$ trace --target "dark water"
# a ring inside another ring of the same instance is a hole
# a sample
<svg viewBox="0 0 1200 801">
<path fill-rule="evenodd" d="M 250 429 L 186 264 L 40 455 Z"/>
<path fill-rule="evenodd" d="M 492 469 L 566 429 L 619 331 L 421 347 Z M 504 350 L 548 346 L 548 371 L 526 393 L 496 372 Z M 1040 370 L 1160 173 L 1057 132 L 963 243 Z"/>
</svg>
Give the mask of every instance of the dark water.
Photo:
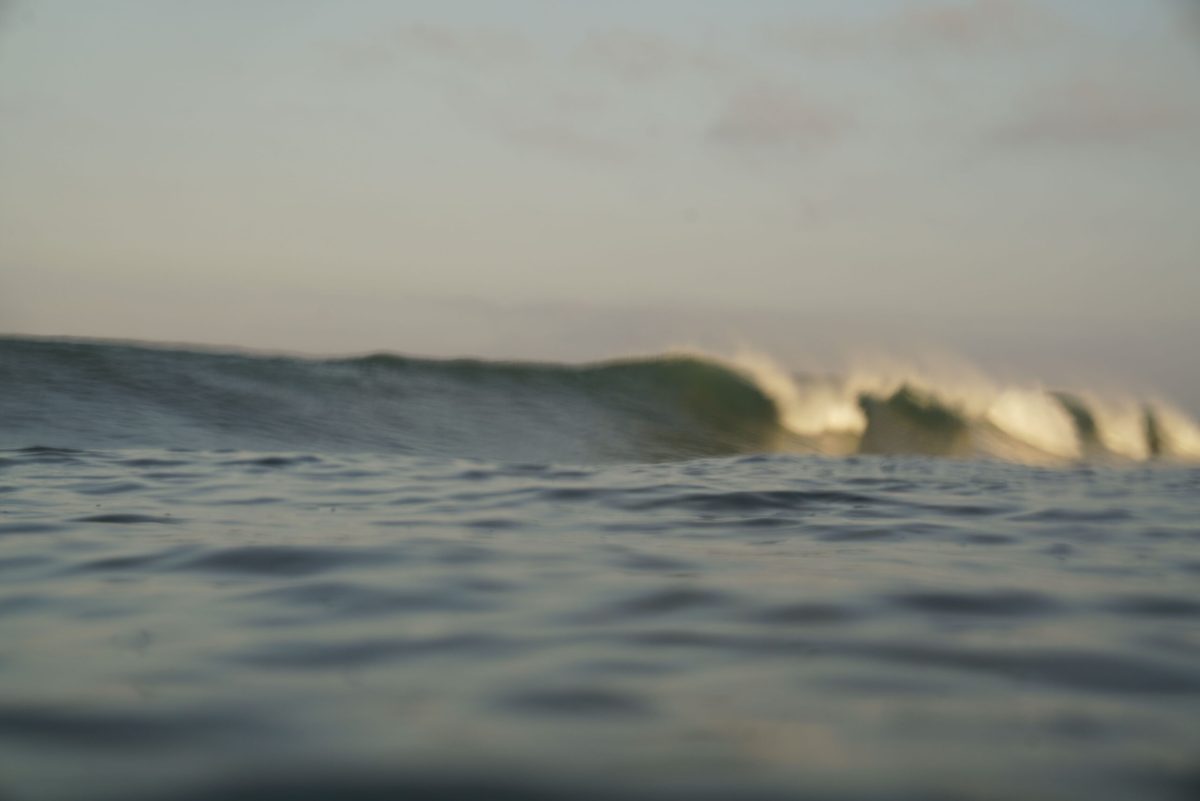
<svg viewBox="0 0 1200 801">
<path fill-rule="evenodd" d="M 1117 404 L 1072 392 L 1001 386 L 982 393 L 977 388 L 881 379 L 877 376 L 793 376 L 702 356 L 673 354 L 580 365 L 418 359 L 385 354 L 352 358 L 314 359 L 97 342 L 0 337 L 0 447 L 48 446 L 82 448 L 158 447 L 323 452 L 380 452 L 479 458 L 507 462 L 628 463 L 769 452 L 839 454 L 916 454 L 1045 463 L 1159 461 L 1200 463 L 1200 427 L 1181 413 L 1157 402 L 1129 401 Z"/>
<path fill-rule="evenodd" d="M 420 362 L 408 377 L 390 359 L 321 362 L 7 339 L 0 349 L 0 567 L 0 799 L 433 798 L 1191 799 L 1200 795 L 1200 468 L 1170 460 L 1116 464 L 1103 460 L 1050 467 L 914 455 L 829 456 L 754 452 L 778 445 L 770 399 L 751 381 L 702 360 L 554 370 L 453 363 L 449 379 Z"/>
</svg>

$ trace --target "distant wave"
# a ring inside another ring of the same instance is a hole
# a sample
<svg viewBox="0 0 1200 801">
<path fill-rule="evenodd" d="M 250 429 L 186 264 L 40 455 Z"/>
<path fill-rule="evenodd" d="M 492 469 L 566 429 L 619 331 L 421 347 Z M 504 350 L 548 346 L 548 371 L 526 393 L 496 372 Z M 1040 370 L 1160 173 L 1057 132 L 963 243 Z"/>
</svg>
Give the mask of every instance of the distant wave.
<svg viewBox="0 0 1200 801">
<path fill-rule="evenodd" d="M 979 376 L 958 379 L 925 375 L 911 368 L 876 369 L 829 377 L 788 375 L 763 357 L 746 357 L 737 362 L 775 402 L 781 426 L 817 451 L 834 454 L 869 453 L 905 453 L 965 457 L 983 457 L 1028 463 L 1051 463 L 1069 461 L 1143 461 L 1153 459 L 1188 461 L 1200 460 L 1200 429 L 1187 415 L 1163 401 L 1112 397 L 1091 392 L 1049 389 L 1033 384 L 998 383 Z"/>
<path fill-rule="evenodd" d="M 1117 403 L 1090 395 L 1013 386 L 969 387 L 933 382 L 915 374 L 824 377 L 790 375 L 762 359 L 723 360 L 699 354 L 675 353 L 581 365 L 422 359 L 383 354 L 352 358 L 314 359 L 118 343 L 0 337 L 0 447 L 132 448 L 155 447 L 213 450 L 378 451 L 510 461 L 567 462 L 658 461 L 765 452 L 915 454 L 1039 463 L 1200 459 L 1200 429 L 1185 415 L 1163 404 L 1146 401 Z"/>
</svg>

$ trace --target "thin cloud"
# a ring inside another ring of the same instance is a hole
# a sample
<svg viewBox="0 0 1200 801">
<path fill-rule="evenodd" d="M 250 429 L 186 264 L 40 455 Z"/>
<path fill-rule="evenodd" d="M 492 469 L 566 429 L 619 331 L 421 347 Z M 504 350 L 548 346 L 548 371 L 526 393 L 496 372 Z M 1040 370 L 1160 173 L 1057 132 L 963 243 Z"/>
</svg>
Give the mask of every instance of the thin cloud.
<svg viewBox="0 0 1200 801">
<path fill-rule="evenodd" d="M 489 28 L 454 28 L 426 23 L 412 23 L 397 28 L 392 34 L 392 40 L 398 48 L 474 65 L 489 65 L 518 63 L 527 60 L 533 47 L 522 35 L 511 31 Z"/>
<path fill-rule="evenodd" d="M 738 63 L 719 49 L 636 28 L 609 28 L 590 32 L 564 50 L 540 48 L 519 31 L 413 22 L 390 27 L 369 37 L 334 44 L 325 51 L 350 72 L 394 71 L 415 64 L 434 65 L 454 108 L 479 131 L 521 149 L 585 163 L 621 164 L 636 161 L 652 132 L 652 125 L 627 125 L 615 97 L 645 86 L 698 78 L 723 84 L 744 77 Z M 762 98 L 763 110 L 748 107 L 756 101 L 752 93 L 713 126 L 710 135 L 717 141 L 746 144 L 819 139 L 821 122 L 816 114 L 805 120 L 797 100 L 786 97 L 783 109 L 769 111 L 770 98 Z"/>
<path fill-rule="evenodd" d="M 561 121 L 546 121 L 537 123 L 498 129 L 499 134 L 504 140 L 521 147 L 558 157 L 577 161 L 607 163 L 626 163 L 634 157 L 632 148 L 620 141 Z"/>
<path fill-rule="evenodd" d="M 637 149 L 605 125 L 607 105 L 602 96 L 591 96 L 567 90 L 547 93 L 537 88 L 525 93 L 509 94 L 490 89 L 461 87 L 456 103 L 465 120 L 482 133 L 519 149 L 552 157 L 586 163 L 622 164 L 633 159 Z"/>
<path fill-rule="evenodd" d="M 550 51 L 539 49 L 520 32 L 493 28 L 453 26 L 414 22 L 393 26 L 380 34 L 336 46 L 331 54 L 343 67 L 355 72 L 389 70 L 418 63 L 444 68 L 442 87 L 463 122 L 481 133 L 519 149 L 557 159 L 589 164 L 620 164 L 634 159 L 636 147 L 612 133 L 604 123 L 612 107 L 605 93 L 545 78 L 565 74 L 570 65 Z M 626 36 L 590 39 L 595 64 L 635 80 L 679 64 L 679 53 L 655 37 L 630 34 Z M 492 80 L 498 72 L 504 74 L 500 80 Z"/>
<path fill-rule="evenodd" d="M 591 89 L 570 86 L 553 91 L 548 98 L 548 107 L 557 113 L 572 116 L 591 116 L 608 111 L 613 105 L 612 98 L 605 93 Z"/>
<path fill-rule="evenodd" d="M 767 32 L 770 42 L 785 49 L 812 55 L 860 55 L 870 52 L 912 53 L 970 52 L 1029 46 L 1063 30 L 1063 21 L 1043 7 L 1026 0 L 968 0 L 964 2 L 950 2 L 946 0 L 925 0 L 921 2 L 910 2 L 894 11 L 860 21 L 809 19 L 776 26 Z"/>
<path fill-rule="evenodd" d="M 1019 116 L 994 132 L 993 141 L 1006 145 L 1073 145 L 1084 144 L 1121 145 L 1142 142 L 1184 132 L 1193 128 L 1196 121 L 1196 110 L 1161 92 L 1087 78 L 1056 88 L 1031 98 Z"/>
<path fill-rule="evenodd" d="M 629 82 L 639 82 L 659 79 L 668 75 L 695 72 L 714 74 L 726 73 L 733 68 L 732 62 L 723 54 L 714 48 L 683 43 L 655 33 L 624 28 L 617 28 L 594 32 L 588 35 L 577 48 L 575 58 L 581 65 L 593 67 Z"/>
<path fill-rule="evenodd" d="M 421 58 L 471 69 L 485 69 L 529 64 L 535 56 L 535 48 L 527 38 L 517 32 L 496 28 L 474 27 L 455 27 L 422 22 L 412 22 L 394 26 L 368 38 L 334 43 L 328 47 L 330 55 L 342 66 L 353 69 L 370 69 L 393 66 L 406 59 Z"/>
<path fill-rule="evenodd" d="M 806 149 L 828 144 L 844 136 L 853 124 L 850 116 L 842 110 L 814 100 L 796 88 L 763 83 L 744 87 L 730 96 L 708 131 L 708 139 L 717 144 L 746 148 L 795 148 Z"/>
<path fill-rule="evenodd" d="M 924 47 L 938 46 L 965 49 L 977 48 L 995 44 L 1023 44 L 1056 27 L 1056 21 L 1043 9 L 1035 6 L 1025 0 L 974 0 L 973 2 L 955 3 L 944 2 L 911 4 L 900 10 L 887 24 L 890 34 L 898 45 Z"/>
</svg>

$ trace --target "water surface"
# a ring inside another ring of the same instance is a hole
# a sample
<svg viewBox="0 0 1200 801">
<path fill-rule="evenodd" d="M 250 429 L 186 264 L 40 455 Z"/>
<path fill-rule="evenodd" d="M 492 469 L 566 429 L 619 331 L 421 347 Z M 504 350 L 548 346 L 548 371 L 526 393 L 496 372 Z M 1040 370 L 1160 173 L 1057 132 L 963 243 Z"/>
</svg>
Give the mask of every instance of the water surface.
<svg viewBox="0 0 1200 801">
<path fill-rule="evenodd" d="M 283 391 L 273 420 L 255 357 L 228 356 L 248 383 L 193 370 L 194 387 L 150 369 L 134 378 L 127 361 L 170 357 L 80 348 L 91 379 L 9 352 L 0 389 L 0 719 L 0 799 L 416 798 L 777 799 L 1192 799 L 1200 792 L 1200 468 L 1178 461 L 1105 459 L 1046 466 L 914 454 L 832 456 L 753 452 L 771 424 L 755 385 L 719 373 L 717 396 L 686 383 L 713 381 L 705 366 L 682 368 L 683 384 L 648 401 L 642 375 L 629 378 L 646 405 L 580 378 L 575 405 L 546 401 L 529 387 L 548 380 L 561 395 L 563 375 L 524 377 L 493 414 L 485 397 L 410 389 L 427 411 L 372 395 L 333 418 L 328 393 Z M 659 438 L 647 445 L 616 424 L 633 413 Z M 355 439 L 380 431 L 374 451 Z M 591 435 L 563 438 L 572 425 Z"/>
</svg>

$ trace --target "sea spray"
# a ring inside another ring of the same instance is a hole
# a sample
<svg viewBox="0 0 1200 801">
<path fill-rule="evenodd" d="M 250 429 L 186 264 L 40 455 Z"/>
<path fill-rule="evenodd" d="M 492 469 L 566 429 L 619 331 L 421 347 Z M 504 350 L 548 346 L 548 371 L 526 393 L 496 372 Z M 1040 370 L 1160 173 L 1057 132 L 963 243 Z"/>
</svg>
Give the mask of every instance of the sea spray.
<svg viewBox="0 0 1200 801">
<path fill-rule="evenodd" d="M 245 448 L 298 450 L 313 446 L 344 452 L 394 452 L 498 459 L 590 463 L 667 461 L 707 456 L 786 452 L 834 455 L 889 453 L 1055 464 L 1081 460 L 1114 462 L 1159 459 L 1186 461 L 1200 458 L 1200 434 L 1192 419 L 1165 403 L 1025 383 L 1003 383 L 969 370 L 948 374 L 899 364 L 852 368 L 841 374 L 795 374 L 760 354 L 742 353 L 730 358 L 684 351 L 577 365 L 487 361 L 474 359 L 432 360 L 388 354 L 322 359 L 92 341 L 4 338 L 0 340 L 0 414 L 8 422 L 0 432 L 0 446 L 169 447 L 202 450 Z"/>
</svg>

